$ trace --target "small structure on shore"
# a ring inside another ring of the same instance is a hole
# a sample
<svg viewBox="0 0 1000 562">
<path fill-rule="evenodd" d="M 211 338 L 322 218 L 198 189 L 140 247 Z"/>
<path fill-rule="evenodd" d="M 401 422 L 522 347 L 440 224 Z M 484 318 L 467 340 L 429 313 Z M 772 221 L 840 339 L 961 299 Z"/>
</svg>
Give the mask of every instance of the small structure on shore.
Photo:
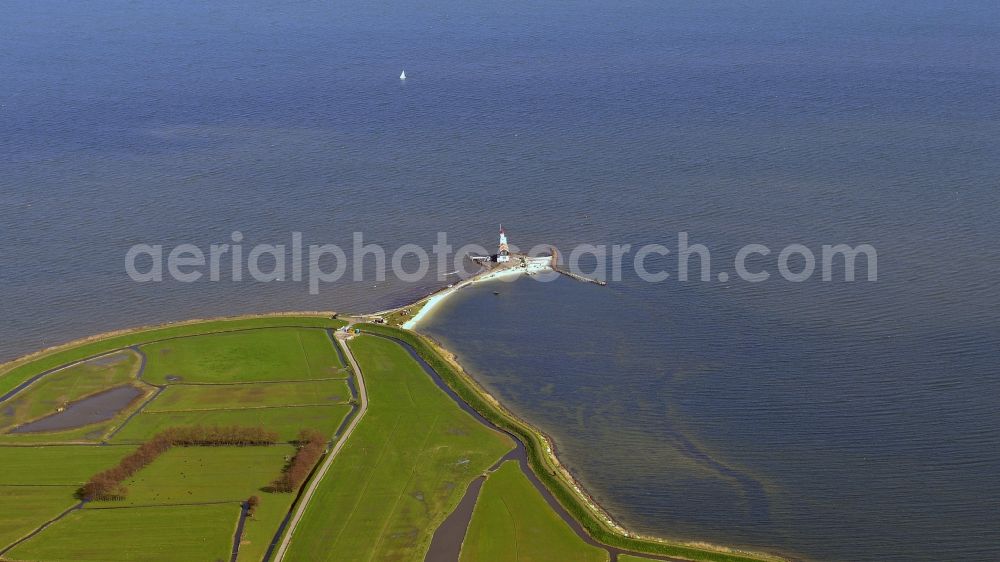
<svg viewBox="0 0 1000 562">
<path fill-rule="evenodd" d="M 478 263 L 492 262 L 495 263 L 508 263 L 511 259 L 511 254 L 509 248 L 505 231 L 501 223 L 499 235 L 498 253 L 490 256 L 470 256 L 472 260 Z"/>
</svg>

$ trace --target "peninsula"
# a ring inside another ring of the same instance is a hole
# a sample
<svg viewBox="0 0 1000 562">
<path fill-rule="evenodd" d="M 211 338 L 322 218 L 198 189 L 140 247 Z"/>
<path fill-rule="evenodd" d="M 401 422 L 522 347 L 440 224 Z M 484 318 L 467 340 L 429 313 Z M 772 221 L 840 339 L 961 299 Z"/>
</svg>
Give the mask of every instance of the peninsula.
<svg viewBox="0 0 1000 562">
<path fill-rule="evenodd" d="M 511 255 L 508 260 L 485 263 L 481 272 L 405 306 L 375 314 L 339 315 L 331 311 L 286 313 L 192 321 L 108 333 L 41 351 L 0 366 L 0 513 L 0 560 L 130 559 L 159 560 L 461 560 L 673 560 L 742 561 L 779 560 L 771 555 L 638 535 L 625 528 L 595 502 L 560 463 L 550 438 L 513 414 L 465 372 L 450 352 L 412 329 L 450 295 L 470 284 L 553 271 L 555 258 Z"/>
</svg>

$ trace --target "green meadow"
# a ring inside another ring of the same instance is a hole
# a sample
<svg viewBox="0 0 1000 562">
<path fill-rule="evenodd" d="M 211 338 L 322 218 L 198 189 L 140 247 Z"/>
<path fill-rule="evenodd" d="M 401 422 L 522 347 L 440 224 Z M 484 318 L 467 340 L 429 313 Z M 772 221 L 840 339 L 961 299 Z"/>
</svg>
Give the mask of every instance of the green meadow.
<svg viewBox="0 0 1000 562">
<path fill-rule="evenodd" d="M 147 358 L 146 369 L 139 374 L 140 355 L 131 349 L 101 349 L 87 343 L 85 347 L 94 353 L 113 353 L 47 374 L 0 405 L 6 428 L 54 413 L 69 403 L 120 384 L 136 384 L 154 391 L 146 382 L 165 386 L 149 403 L 140 401 L 108 421 L 60 431 L 12 434 L 0 429 L 0 549 L 3 560 L 229 560 L 241 503 L 256 495 L 260 503 L 245 525 L 238 559 L 260 561 L 296 495 L 267 491 L 297 450 L 289 443 L 304 429 L 317 429 L 332 438 L 351 410 L 352 394 L 347 380 L 352 374 L 342 363 L 325 328 L 336 328 L 343 323 L 330 319 L 277 317 L 236 322 L 210 322 L 201 327 L 226 329 L 221 333 L 200 334 L 194 325 L 148 331 L 171 338 L 147 343 L 130 336 L 113 337 L 111 342 L 140 346 Z M 258 426 L 277 432 L 282 443 L 269 446 L 196 446 L 171 448 L 123 483 L 129 492 L 123 500 L 92 502 L 45 527 L 40 533 L 10 549 L 17 541 L 79 503 L 75 491 L 93 475 L 114 466 L 138 445 L 166 428 L 189 425 Z M 25 366 L 16 366 L 0 378 L 2 384 L 13 373 L 30 378 Z M 38 372 L 52 368 L 47 357 L 37 359 Z M 78 362 L 72 348 L 55 353 Z M 98 443 L 116 429 L 109 444 Z M 128 417 L 141 404 L 143 410 Z M 47 445 L 20 446 L 41 442 Z"/>
<path fill-rule="evenodd" d="M 73 443 L 97 444 L 113 431 L 116 423 L 122 420 L 129 412 L 125 411 L 115 419 L 87 425 L 81 427 L 61 431 L 22 433 L 0 433 L 0 446 L 9 445 L 43 445 Z"/>
<path fill-rule="evenodd" d="M 152 384 L 167 384 L 171 382 L 198 383 L 218 383 L 305 380 L 345 376 L 345 370 L 325 330 L 293 328 L 276 328 L 203 335 L 162 341 L 141 346 L 148 362 L 143 379 Z"/>
<path fill-rule="evenodd" d="M 280 440 L 287 441 L 295 439 L 302 428 L 318 429 L 329 435 L 334 433 L 351 410 L 348 404 L 333 404 L 324 406 L 265 407 L 241 409 L 165 412 L 143 412 L 137 415 L 112 438 L 111 443 L 137 443 L 147 440 L 164 429 L 174 426 L 189 426 L 193 425 L 218 426 L 261 426 L 278 432 Z"/>
<path fill-rule="evenodd" d="M 347 322 L 323 316 L 262 316 L 256 317 L 198 321 L 126 331 L 72 344 L 0 366 L 0 394 L 5 393 L 41 372 L 101 354 L 135 345 L 189 336 L 267 328 L 289 327 L 336 328 L 344 326 Z"/>
<path fill-rule="evenodd" d="M 91 475 L 118 462 L 122 458 L 134 450 L 134 446 L 94 446 L 57 445 L 32 447 L 12 446 L 0 447 L 0 485 L 13 486 L 21 485 L 72 486 L 82 485 Z"/>
<path fill-rule="evenodd" d="M 82 509 L 74 511 L 32 538 L 14 548 L 7 555 L 11 560 L 76 561 L 91 561 L 98 562 L 121 561 L 153 562 L 229 560 L 230 553 L 240 508 L 237 503 L 187 506 L 159 506 L 128 508 Z"/>
<path fill-rule="evenodd" d="M 238 561 L 257 562 L 262 560 L 275 533 L 290 508 L 295 497 L 293 494 L 259 494 L 261 503 L 253 517 L 247 519 L 239 551 Z"/>
<path fill-rule="evenodd" d="M 608 551 L 584 543 L 565 522 L 548 507 L 544 499 L 522 472 L 515 461 L 507 461 L 489 475 L 481 490 L 461 552 L 460 562 L 501 562 L 511 560 L 526 562 L 547 562 L 553 560 L 565 560 L 601 562 L 609 559 Z"/>
<path fill-rule="evenodd" d="M 278 476 L 287 459 L 296 451 L 290 444 L 268 446 L 226 447 L 175 447 L 165 453 L 125 483 L 129 491 L 126 500 L 94 502 L 87 506 L 106 507 L 157 504 L 175 504 L 193 502 L 240 502 L 252 495 L 265 496 L 261 489 Z M 263 500 L 262 510 L 269 502 Z"/>
<path fill-rule="evenodd" d="M 40 523 L 52 519 L 79 502 L 73 496 L 76 486 L 55 486 L 51 485 L 23 486 L 0 485 L 0 544 L 7 545 L 34 530 Z"/>
<path fill-rule="evenodd" d="M 326 475 L 297 529 L 286 560 L 422 560 L 435 528 L 457 504 L 470 482 L 514 446 L 509 438 L 486 427 L 465 412 L 435 384 L 405 350 L 389 340 L 362 335 L 349 343 L 364 375 L 369 397 L 369 410 Z"/>
<path fill-rule="evenodd" d="M 349 402 L 351 395 L 346 380 L 341 379 L 296 382 L 200 385 L 176 384 L 168 386 L 144 411 L 149 412 L 214 410 L 260 407 L 325 405 Z"/>
</svg>

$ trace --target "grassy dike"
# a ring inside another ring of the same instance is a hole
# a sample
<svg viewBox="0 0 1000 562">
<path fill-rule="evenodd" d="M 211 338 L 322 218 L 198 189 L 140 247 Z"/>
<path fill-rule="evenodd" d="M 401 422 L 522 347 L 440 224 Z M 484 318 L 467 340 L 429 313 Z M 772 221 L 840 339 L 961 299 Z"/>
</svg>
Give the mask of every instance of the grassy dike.
<svg viewBox="0 0 1000 562">
<path fill-rule="evenodd" d="M 530 466 L 538 477 L 572 516 L 579 521 L 593 538 L 607 545 L 644 553 L 665 555 L 697 561 L 714 562 L 753 562 L 783 560 L 775 556 L 718 547 L 699 546 L 649 537 L 630 536 L 580 490 L 578 486 L 559 464 L 551 450 L 548 440 L 542 433 L 514 415 L 480 387 L 447 352 L 428 338 L 414 332 L 376 324 L 359 324 L 355 326 L 367 332 L 394 337 L 410 344 L 439 375 L 464 401 L 497 426 L 519 437 L 526 446 Z"/>
</svg>

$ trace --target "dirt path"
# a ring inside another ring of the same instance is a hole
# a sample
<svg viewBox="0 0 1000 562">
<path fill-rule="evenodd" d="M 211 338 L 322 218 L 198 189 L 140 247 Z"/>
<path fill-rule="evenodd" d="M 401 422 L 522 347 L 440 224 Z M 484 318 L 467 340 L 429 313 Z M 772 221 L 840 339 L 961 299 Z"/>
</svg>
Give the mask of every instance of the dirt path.
<svg viewBox="0 0 1000 562">
<path fill-rule="evenodd" d="M 274 562 L 281 562 L 289 546 L 297 526 L 303 515 L 319 484 L 328 471 L 339 452 L 347 442 L 356 427 L 366 413 L 368 406 L 367 394 L 361 370 L 346 342 L 354 335 L 349 332 L 335 332 L 335 338 L 338 348 L 342 350 L 354 371 L 357 383 L 360 406 L 359 412 L 352 420 L 324 461 L 301 495 L 300 500 L 288 524 L 287 530 L 280 544 L 274 557 Z"/>
</svg>

